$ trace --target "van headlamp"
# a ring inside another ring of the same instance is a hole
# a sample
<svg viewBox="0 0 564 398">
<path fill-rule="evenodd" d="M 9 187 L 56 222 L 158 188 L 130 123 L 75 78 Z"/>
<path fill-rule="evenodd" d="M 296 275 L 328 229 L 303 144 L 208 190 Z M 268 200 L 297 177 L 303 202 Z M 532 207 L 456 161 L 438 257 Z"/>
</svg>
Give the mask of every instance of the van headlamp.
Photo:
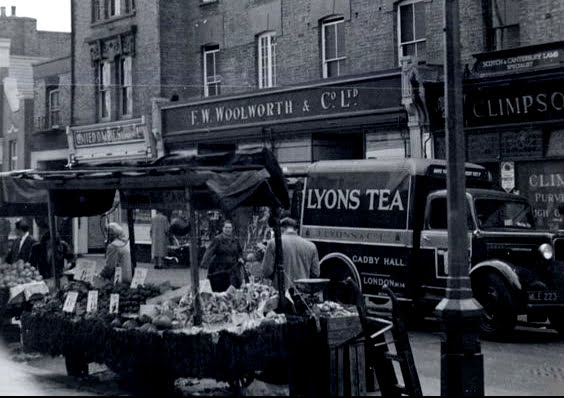
<svg viewBox="0 0 564 398">
<path fill-rule="evenodd" d="M 545 244 L 540 245 L 538 250 L 540 252 L 544 259 L 549 260 L 551 260 L 553 258 L 554 254 L 554 251 L 553 246 L 547 243 L 543 243 Z"/>
</svg>

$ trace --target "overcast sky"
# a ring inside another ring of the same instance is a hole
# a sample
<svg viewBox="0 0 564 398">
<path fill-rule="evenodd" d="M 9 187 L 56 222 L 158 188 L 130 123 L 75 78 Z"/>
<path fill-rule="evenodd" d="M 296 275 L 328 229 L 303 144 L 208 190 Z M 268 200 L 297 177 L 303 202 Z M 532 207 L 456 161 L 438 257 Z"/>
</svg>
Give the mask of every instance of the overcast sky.
<svg viewBox="0 0 564 398">
<path fill-rule="evenodd" d="M 37 19 L 37 26 L 38 30 L 70 32 L 70 6 L 71 0 L 0 0 L 0 6 L 5 6 L 7 15 L 11 15 L 11 6 L 16 6 L 16 15 L 22 17 L 29 17 Z"/>
</svg>

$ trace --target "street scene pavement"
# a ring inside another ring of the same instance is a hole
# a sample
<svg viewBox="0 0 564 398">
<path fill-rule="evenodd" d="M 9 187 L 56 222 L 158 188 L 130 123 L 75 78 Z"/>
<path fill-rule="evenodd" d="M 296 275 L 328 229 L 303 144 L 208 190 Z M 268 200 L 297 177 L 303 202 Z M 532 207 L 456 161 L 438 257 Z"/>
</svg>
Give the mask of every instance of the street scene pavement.
<svg viewBox="0 0 564 398">
<path fill-rule="evenodd" d="M 564 351 L 564 340 L 552 329 L 518 326 L 512 335 L 501 341 L 482 339 L 482 352 L 484 359 L 484 383 L 486 396 L 525 396 L 538 395 L 559 396 L 564 393 L 564 367 L 561 362 Z M 10 377 L 10 383 L 4 385 L 6 394 L 20 395 L 19 392 L 27 392 L 31 395 L 143 395 L 143 391 L 136 390 L 134 385 L 129 384 L 102 364 L 90 364 L 88 377 L 78 378 L 67 376 L 63 357 L 55 357 L 34 353 L 23 353 L 19 342 L 10 342 L 3 353 L 1 377 Z M 439 320 L 428 317 L 423 323 L 410 330 L 409 335 L 415 362 L 424 395 L 440 396 L 441 370 L 441 338 Z M 149 268 L 147 283 L 171 282 L 174 288 L 191 285 L 190 268 L 178 267 L 155 270 L 152 264 L 139 262 L 138 266 Z M 212 380 L 178 379 L 177 386 L 183 395 L 233 395 L 226 384 Z M 288 386 L 271 384 L 256 380 L 241 392 L 247 396 L 270 395 L 289 395 Z M 99 271 L 103 263 L 103 255 L 88 255 L 83 258 L 97 261 Z M 205 278 L 206 270 L 201 270 L 201 279 Z M 381 395 L 377 390 L 368 395 Z"/>
</svg>

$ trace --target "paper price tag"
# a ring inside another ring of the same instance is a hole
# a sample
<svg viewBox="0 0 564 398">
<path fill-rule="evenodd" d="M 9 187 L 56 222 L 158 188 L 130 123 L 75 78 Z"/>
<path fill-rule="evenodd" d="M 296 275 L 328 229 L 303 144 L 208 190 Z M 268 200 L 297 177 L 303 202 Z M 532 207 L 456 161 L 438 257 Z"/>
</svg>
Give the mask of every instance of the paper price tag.
<svg viewBox="0 0 564 398">
<path fill-rule="evenodd" d="M 122 282 L 122 271 L 121 267 L 116 267 L 115 270 L 114 277 L 113 281 L 114 285 Z"/>
<path fill-rule="evenodd" d="M 97 290 L 93 290 L 88 292 L 87 303 L 87 313 L 92 313 L 97 311 L 98 303 L 98 292 Z"/>
<path fill-rule="evenodd" d="M 90 283 L 93 283 L 94 277 L 96 270 L 96 261 L 80 259 L 77 265 L 77 270 L 75 274 L 75 279 L 78 280 Z"/>
<path fill-rule="evenodd" d="M 138 287 L 139 286 L 143 286 L 146 278 L 147 277 L 148 269 L 146 268 L 139 268 L 139 267 L 135 269 L 135 271 L 131 284 L 130 288 L 134 289 Z"/>
<path fill-rule="evenodd" d="M 109 313 L 112 314 L 117 314 L 119 310 L 119 294 L 110 294 L 110 302 Z"/>
<path fill-rule="evenodd" d="M 74 311 L 76 304 L 78 296 L 78 292 L 74 291 L 70 291 L 67 295 L 64 304 L 63 308 L 63 312 L 66 312 L 71 313 Z"/>
</svg>

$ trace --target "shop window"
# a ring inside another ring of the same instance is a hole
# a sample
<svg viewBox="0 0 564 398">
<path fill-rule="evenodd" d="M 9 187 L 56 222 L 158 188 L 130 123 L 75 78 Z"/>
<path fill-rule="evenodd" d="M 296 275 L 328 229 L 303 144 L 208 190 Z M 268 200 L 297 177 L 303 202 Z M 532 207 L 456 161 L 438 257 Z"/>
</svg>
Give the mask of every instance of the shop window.
<svg viewBox="0 0 564 398">
<path fill-rule="evenodd" d="M 488 19 L 485 24 L 488 28 L 488 50 L 492 51 L 513 48 L 520 46 L 519 11 L 520 11 L 519 0 L 490 0 L 488 4 L 489 10 L 485 13 Z"/>
<path fill-rule="evenodd" d="M 101 62 L 98 67 L 98 114 L 100 119 L 110 119 L 111 103 L 111 63 L 107 62 Z"/>
<path fill-rule="evenodd" d="M 61 122 L 60 117 L 61 110 L 60 105 L 60 91 L 57 87 L 56 89 L 50 89 L 48 92 L 48 107 L 49 127 L 54 128 L 59 127 Z"/>
<path fill-rule="evenodd" d="M 398 9 L 398 33 L 399 57 L 411 56 L 415 57 L 419 60 L 426 60 L 426 40 L 425 33 L 426 27 L 425 2 L 416 0 L 408 0 L 399 4 Z"/>
<path fill-rule="evenodd" d="M 204 47 L 203 52 L 203 64 L 204 72 L 203 70 L 204 80 L 204 96 L 206 97 L 220 95 L 220 86 L 221 80 L 217 70 L 217 64 L 219 52 L 219 45 L 209 45 Z"/>
<path fill-rule="evenodd" d="M 366 158 L 381 159 L 404 158 L 409 156 L 409 140 L 407 132 L 395 131 L 376 131 L 372 130 L 367 132 L 366 137 Z"/>
<path fill-rule="evenodd" d="M 122 115 L 132 115 L 133 102 L 132 91 L 133 87 L 132 80 L 132 56 L 125 56 L 120 59 L 119 64 L 120 68 L 119 72 L 120 80 L 120 90 L 121 112 Z"/>
<path fill-rule="evenodd" d="M 343 74 L 344 70 L 344 64 L 346 60 L 345 52 L 344 21 L 343 17 L 338 19 L 335 19 L 323 21 L 321 26 L 322 62 L 322 70 L 323 78 L 335 77 Z"/>
<path fill-rule="evenodd" d="M 259 88 L 267 88 L 276 86 L 276 36 L 274 32 L 268 32 L 258 36 L 258 74 Z"/>
<path fill-rule="evenodd" d="M 9 170 L 17 170 L 17 163 L 18 159 L 17 152 L 17 141 L 13 140 L 9 142 Z"/>
</svg>

